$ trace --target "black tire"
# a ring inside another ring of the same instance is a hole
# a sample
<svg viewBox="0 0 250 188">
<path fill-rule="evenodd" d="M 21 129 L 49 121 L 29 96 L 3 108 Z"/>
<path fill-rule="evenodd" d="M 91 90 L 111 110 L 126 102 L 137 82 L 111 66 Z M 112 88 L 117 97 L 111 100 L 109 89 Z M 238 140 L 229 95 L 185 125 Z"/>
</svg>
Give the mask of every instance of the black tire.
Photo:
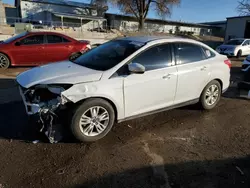
<svg viewBox="0 0 250 188">
<path fill-rule="evenodd" d="M 10 64 L 11 64 L 10 61 L 10 60 L 7 55 L 6 55 L 2 53 L 0 53 L 0 69 L 4 70 L 9 68 Z"/>
<path fill-rule="evenodd" d="M 242 54 L 242 50 L 239 50 L 237 54 L 237 57 L 238 59 L 241 58 Z"/>
<path fill-rule="evenodd" d="M 73 53 L 69 58 L 70 61 L 74 61 L 75 60 L 83 54 L 80 52 L 75 52 L 77 53 Z"/>
<path fill-rule="evenodd" d="M 221 84 L 216 80 L 214 80 L 209 83 L 207 85 L 202 92 L 201 96 L 200 97 L 200 103 L 203 109 L 207 110 L 211 110 L 212 109 L 217 105 L 220 100 L 222 92 Z M 218 89 L 218 96 L 215 102 L 211 105 L 209 105 L 206 101 L 206 94 L 208 90 L 212 85 L 216 85 Z"/>
<path fill-rule="evenodd" d="M 111 104 L 107 101 L 103 99 L 97 98 L 93 99 L 89 99 L 83 102 L 75 111 L 72 118 L 71 123 L 71 129 L 72 133 L 75 137 L 77 139 L 80 141 L 85 142 L 93 142 L 98 140 L 102 138 L 108 134 L 112 128 L 115 121 L 115 112 Z M 99 106 L 103 108 L 108 112 L 109 116 L 109 121 L 107 126 L 103 132 L 96 136 L 87 136 L 81 131 L 79 123 L 82 115 L 86 111 L 90 108 L 95 106 Z"/>
</svg>

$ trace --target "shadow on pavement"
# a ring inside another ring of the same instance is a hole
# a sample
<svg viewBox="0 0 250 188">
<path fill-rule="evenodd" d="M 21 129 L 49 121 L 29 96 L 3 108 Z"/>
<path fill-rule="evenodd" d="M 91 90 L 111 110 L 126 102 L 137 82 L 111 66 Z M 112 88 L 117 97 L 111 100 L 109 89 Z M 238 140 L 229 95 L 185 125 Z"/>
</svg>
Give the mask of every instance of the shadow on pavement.
<svg viewBox="0 0 250 188">
<path fill-rule="evenodd" d="M 80 185 L 73 186 L 76 188 L 92 188 L 96 187 L 121 188 L 129 188 L 127 187 L 136 188 L 158 188 L 162 187 L 171 188 L 211 188 L 215 187 L 226 188 L 246 188 L 250 186 L 250 157 L 248 156 L 244 158 L 236 158 L 221 160 L 217 160 L 193 161 L 175 164 L 165 164 L 164 166 L 160 166 L 146 167 L 137 169 L 129 170 L 122 172 L 118 173 L 108 174 L 100 178 L 90 180 Z M 156 173 L 157 169 L 163 169 L 162 173 Z"/>
<path fill-rule="evenodd" d="M 232 66 L 231 71 L 230 86 L 227 91 L 223 94 L 223 97 L 230 98 L 241 99 L 240 96 L 239 91 L 237 86 L 240 81 L 242 81 L 243 77 L 243 74 L 241 70 L 241 67 L 233 67 Z"/>
<path fill-rule="evenodd" d="M 0 138 L 10 139 L 31 140 L 32 138 L 31 127 L 29 127 L 28 118 L 25 111 L 22 101 L 15 101 L 17 102 L 12 102 L 1 104 L 0 105 L 0 120 L 1 124 L 0 125 Z"/>
<path fill-rule="evenodd" d="M 18 85 L 14 79 L 2 78 L 0 81 L 0 134 L 0 138 L 8 139 L 21 140 L 27 141 L 40 140 L 48 142 L 48 139 L 44 135 L 44 134 L 40 132 L 41 125 L 38 125 L 34 119 L 28 117 L 26 113 L 25 108 L 23 102 L 19 93 Z M 69 143 L 73 142 L 75 143 L 76 141 L 69 132 L 67 128 L 63 133 L 63 137 L 64 137 L 63 141 Z M 63 122 L 69 121 L 66 118 Z"/>
<path fill-rule="evenodd" d="M 11 139 L 29 140 L 32 139 L 33 135 L 31 131 L 32 129 L 29 125 L 28 121 L 28 117 L 25 111 L 25 108 L 21 99 L 17 85 L 17 84 L 14 79 L 5 78 L 0 80 L 0 133 L 0 138 Z"/>
</svg>

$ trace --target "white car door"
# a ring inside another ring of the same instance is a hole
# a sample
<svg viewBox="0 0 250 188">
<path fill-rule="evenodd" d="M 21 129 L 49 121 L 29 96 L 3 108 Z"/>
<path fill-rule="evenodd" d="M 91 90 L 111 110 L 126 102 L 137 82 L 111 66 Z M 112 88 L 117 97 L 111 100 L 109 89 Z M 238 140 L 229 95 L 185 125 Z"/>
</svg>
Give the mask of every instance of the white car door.
<svg viewBox="0 0 250 188">
<path fill-rule="evenodd" d="M 162 45 L 155 46 L 143 52 L 133 59 L 130 63 L 138 63 L 144 66 L 146 71 L 142 74 L 131 74 L 124 78 L 124 89 L 125 117 L 128 117 L 144 113 L 149 112 L 169 106 L 173 105 L 176 90 L 177 76 L 177 71 L 176 66 L 171 66 L 173 65 L 171 48 L 171 44 L 160 44 Z"/>
<path fill-rule="evenodd" d="M 246 40 L 242 45 L 241 47 L 242 49 L 242 54 L 243 56 L 248 55 L 250 54 L 250 40 Z"/>
<path fill-rule="evenodd" d="M 202 91 L 205 87 L 210 77 L 210 66 L 211 60 L 208 58 L 214 56 L 213 52 L 200 46 L 196 44 L 188 43 L 176 43 L 175 47 L 176 47 L 177 66 L 178 74 L 177 90 L 176 91 L 175 104 L 178 104 L 194 100 L 199 98 Z"/>
</svg>

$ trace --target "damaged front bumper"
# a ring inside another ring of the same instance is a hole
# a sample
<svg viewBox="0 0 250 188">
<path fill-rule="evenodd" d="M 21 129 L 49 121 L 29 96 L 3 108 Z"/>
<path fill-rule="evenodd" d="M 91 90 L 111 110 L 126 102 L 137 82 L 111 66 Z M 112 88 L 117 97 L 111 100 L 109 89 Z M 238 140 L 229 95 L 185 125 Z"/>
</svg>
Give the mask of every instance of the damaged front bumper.
<svg viewBox="0 0 250 188">
<path fill-rule="evenodd" d="M 34 104 L 27 102 L 22 89 L 19 85 L 20 96 L 21 94 L 22 100 L 23 101 L 26 111 L 26 112 L 28 115 L 32 115 L 37 114 L 40 110 L 41 108 L 39 104 Z"/>
<path fill-rule="evenodd" d="M 57 143 L 62 137 L 59 132 L 57 128 L 61 129 L 61 122 L 62 122 L 60 118 L 58 118 L 61 111 L 66 108 L 66 103 L 71 102 L 67 98 L 62 95 L 62 92 L 66 90 L 61 87 L 53 87 L 42 85 L 43 86 L 38 86 L 28 89 L 19 86 L 19 90 L 27 113 L 30 116 L 36 117 L 35 121 L 40 125 L 40 132 L 44 132 L 47 137 L 51 143 Z"/>
<path fill-rule="evenodd" d="M 59 107 L 61 107 L 64 106 L 67 102 L 71 102 L 66 97 L 62 95 L 62 92 L 65 91 L 62 87 L 60 92 L 55 92 L 55 93 L 48 90 L 49 87 L 49 85 L 47 89 L 46 86 L 40 87 L 38 88 L 44 90 L 42 93 L 42 95 L 47 92 L 51 93 L 51 96 L 49 97 L 47 96 L 45 100 L 45 98 L 41 99 L 41 96 L 37 95 L 35 92 L 36 89 L 35 88 L 31 89 L 27 89 L 20 86 L 19 87 L 20 94 L 26 110 L 26 113 L 29 115 L 33 115 L 41 112 L 42 111 L 54 111 Z M 30 97 L 34 98 L 33 99 L 33 101 L 29 98 Z M 27 98 L 27 95 L 32 95 L 28 97 Z"/>
</svg>

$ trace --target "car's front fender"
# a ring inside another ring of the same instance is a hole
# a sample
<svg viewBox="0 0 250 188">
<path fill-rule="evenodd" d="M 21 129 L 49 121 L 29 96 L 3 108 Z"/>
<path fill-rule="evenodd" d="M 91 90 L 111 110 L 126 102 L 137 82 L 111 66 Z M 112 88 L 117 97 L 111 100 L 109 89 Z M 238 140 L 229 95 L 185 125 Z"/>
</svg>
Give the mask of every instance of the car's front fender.
<svg viewBox="0 0 250 188">
<path fill-rule="evenodd" d="M 85 100 L 89 98 L 99 98 L 108 99 L 106 100 L 112 102 L 116 109 L 115 109 L 117 113 L 117 120 L 122 119 L 124 119 L 124 105 L 123 88 L 122 79 L 111 79 L 107 81 L 92 82 L 88 83 L 75 84 L 69 89 L 61 93 L 62 97 L 74 103 L 77 103 L 83 100 Z M 112 82 L 114 83 L 109 83 Z"/>
</svg>

